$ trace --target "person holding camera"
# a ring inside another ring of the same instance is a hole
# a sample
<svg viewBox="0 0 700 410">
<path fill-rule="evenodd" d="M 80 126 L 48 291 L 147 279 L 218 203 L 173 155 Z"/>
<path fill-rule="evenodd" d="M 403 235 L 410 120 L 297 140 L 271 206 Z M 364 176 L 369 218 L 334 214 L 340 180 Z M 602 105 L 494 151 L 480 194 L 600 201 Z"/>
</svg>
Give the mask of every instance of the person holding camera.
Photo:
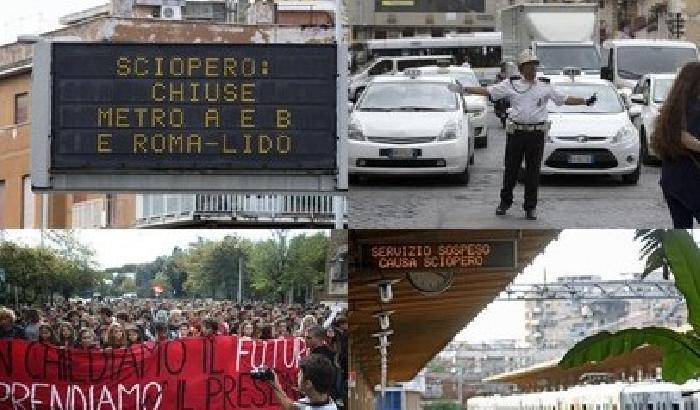
<svg viewBox="0 0 700 410">
<path fill-rule="evenodd" d="M 299 365 L 299 372 L 298 389 L 305 397 L 299 401 L 295 401 L 289 398 L 285 393 L 280 383 L 276 373 L 270 370 L 271 375 L 266 379 L 271 385 L 278 401 L 284 410 L 338 410 L 338 409 L 330 394 L 332 388 L 335 382 L 335 368 L 329 359 L 320 354 L 312 354 L 301 359 Z"/>
</svg>

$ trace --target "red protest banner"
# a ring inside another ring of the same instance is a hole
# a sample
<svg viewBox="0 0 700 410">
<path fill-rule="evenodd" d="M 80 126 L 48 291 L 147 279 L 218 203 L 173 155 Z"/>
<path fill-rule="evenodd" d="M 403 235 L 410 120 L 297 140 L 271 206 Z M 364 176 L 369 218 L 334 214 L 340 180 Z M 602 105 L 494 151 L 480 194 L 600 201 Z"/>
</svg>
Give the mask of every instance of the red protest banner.
<svg viewBox="0 0 700 410">
<path fill-rule="evenodd" d="M 266 382 L 252 379 L 249 372 L 252 368 L 263 365 L 275 370 L 288 396 L 294 397 L 298 370 L 298 361 L 305 349 L 303 340 L 296 338 L 256 341 L 224 336 L 209 338 L 190 338 L 158 343 L 147 343 L 127 349 L 63 349 L 40 343 L 17 340 L 0 340 L 0 410 L 210 410 L 257 409 L 280 410 L 272 390 Z"/>
</svg>

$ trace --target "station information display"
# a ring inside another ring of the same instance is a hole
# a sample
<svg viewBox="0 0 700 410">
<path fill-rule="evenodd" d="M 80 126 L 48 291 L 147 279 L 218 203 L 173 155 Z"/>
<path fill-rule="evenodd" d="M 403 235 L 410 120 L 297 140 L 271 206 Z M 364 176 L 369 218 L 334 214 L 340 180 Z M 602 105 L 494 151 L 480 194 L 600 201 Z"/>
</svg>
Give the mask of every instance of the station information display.
<svg viewBox="0 0 700 410">
<path fill-rule="evenodd" d="M 337 157 L 336 106 L 337 53 L 334 44 L 150 44 L 126 43 L 53 43 L 51 54 L 51 171 L 140 172 L 255 170 L 335 170 Z"/>
<path fill-rule="evenodd" d="M 363 268 L 375 270 L 454 270 L 474 268 L 484 268 L 513 269 L 516 264 L 516 240 L 487 240 L 485 241 L 455 242 L 388 244 L 362 244 L 360 249 Z"/>
<path fill-rule="evenodd" d="M 409 12 L 432 13 L 441 13 L 445 12 L 456 13 L 473 13 L 471 12 L 481 13 L 485 13 L 485 0 L 375 0 L 375 12 Z"/>
</svg>

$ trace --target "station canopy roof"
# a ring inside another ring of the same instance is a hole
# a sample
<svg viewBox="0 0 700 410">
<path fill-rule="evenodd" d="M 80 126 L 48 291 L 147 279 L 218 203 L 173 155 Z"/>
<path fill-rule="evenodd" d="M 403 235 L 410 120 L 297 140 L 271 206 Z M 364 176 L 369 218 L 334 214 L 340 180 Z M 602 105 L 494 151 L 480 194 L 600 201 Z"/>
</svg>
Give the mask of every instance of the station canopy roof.
<svg viewBox="0 0 700 410">
<path fill-rule="evenodd" d="M 484 379 L 485 382 L 497 382 L 517 384 L 522 391 L 539 391 L 545 389 L 557 388 L 561 386 L 567 387 L 575 385 L 579 382 L 581 376 L 588 373 L 607 373 L 613 375 L 618 379 L 633 377 L 637 377 L 636 370 L 642 370 L 645 375 L 655 372 L 656 368 L 661 366 L 662 356 L 661 350 L 653 346 L 645 345 L 623 355 L 612 357 L 597 363 L 590 363 L 573 368 L 565 369 L 558 366 L 560 358 L 554 360 L 538 363 L 530 367 L 496 375 Z"/>
<path fill-rule="evenodd" d="M 388 349 L 388 382 L 409 381 L 500 293 L 560 232 L 555 230 L 529 230 L 354 230 L 349 232 L 349 312 L 351 369 L 371 387 L 381 383 L 381 370 L 378 338 L 372 335 L 380 331 L 379 320 L 372 315 L 381 310 L 394 310 L 390 317 L 390 328 L 394 333 L 387 338 L 391 344 Z M 379 267 L 376 258 L 370 261 L 369 249 L 373 246 L 398 245 L 467 243 L 468 242 L 487 243 L 504 242 L 498 258 L 485 264 L 491 266 L 447 269 L 453 274 L 451 286 L 438 295 L 427 295 L 418 291 L 408 279 L 408 272 L 422 269 L 388 270 Z M 387 279 L 400 279 L 392 286 L 393 298 L 389 303 L 381 303 L 377 283 Z M 512 247 L 514 252 L 508 266 L 507 247 Z M 494 323 L 493 326 L 507 326 L 507 323 Z"/>
<path fill-rule="evenodd" d="M 663 355 L 661 350 L 655 346 L 643 345 L 632 351 L 622 355 L 614 356 L 602 361 L 594 363 L 589 363 L 573 368 L 565 369 L 558 366 L 561 357 L 554 360 L 538 363 L 529 367 L 495 375 L 484 379 L 485 382 L 497 382 L 517 384 L 524 391 L 534 391 L 546 388 L 553 388 L 573 386 L 578 383 L 581 376 L 588 373 L 608 373 L 620 380 L 624 378 L 635 377 L 640 370 L 647 376 L 656 372 L 656 368 L 661 366 Z M 693 330 L 690 325 L 685 325 L 672 330 L 683 333 Z"/>
</svg>

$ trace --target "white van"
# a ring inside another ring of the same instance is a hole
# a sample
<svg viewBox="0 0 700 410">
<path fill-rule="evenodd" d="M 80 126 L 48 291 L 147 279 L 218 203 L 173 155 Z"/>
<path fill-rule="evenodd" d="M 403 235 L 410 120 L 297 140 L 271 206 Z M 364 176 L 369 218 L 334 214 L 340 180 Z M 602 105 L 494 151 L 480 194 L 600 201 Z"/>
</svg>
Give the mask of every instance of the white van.
<svg viewBox="0 0 700 410">
<path fill-rule="evenodd" d="M 351 101 L 356 101 L 362 93 L 370 81 L 377 75 L 390 74 L 395 74 L 403 71 L 407 69 L 425 66 L 431 66 L 447 64 L 453 64 L 455 58 L 450 55 L 430 55 L 428 56 L 398 56 L 380 57 L 369 62 L 354 75 L 350 78 L 349 85 L 349 97 Z"/>
<path fill-rule="evenodd" d="M 698 61 L 698 50 L 694 43 L 685 41 L 636 39 L 613 39 L 604 42 L 601 49 L 601 78 L 611 81 L 628 98 L 632 89 L 643 75 L 652 74 L 673 73 L 690 61 Z"/>
</svg>

